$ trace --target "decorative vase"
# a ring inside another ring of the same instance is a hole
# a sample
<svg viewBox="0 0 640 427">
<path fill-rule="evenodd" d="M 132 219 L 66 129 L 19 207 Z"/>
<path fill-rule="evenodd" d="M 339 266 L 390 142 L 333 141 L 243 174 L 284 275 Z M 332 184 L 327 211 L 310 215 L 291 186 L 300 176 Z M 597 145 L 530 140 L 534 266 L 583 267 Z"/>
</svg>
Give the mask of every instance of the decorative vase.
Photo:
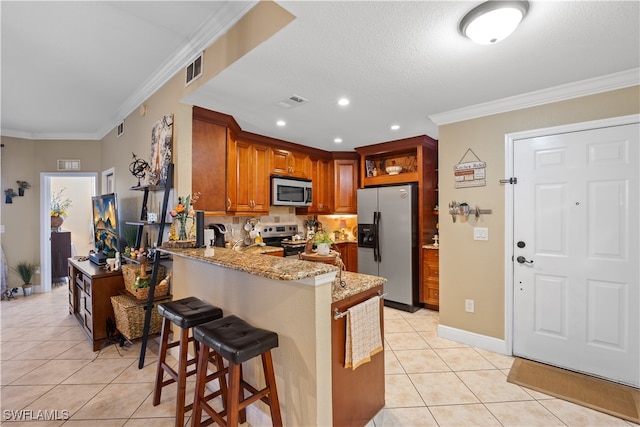
<svg viewBox="0 0 640 427">
<path fill-rule="evenodd" d="M 179 229 L 178 240 L 187 240 L 186 221 L 186 216 L 184 217 L 180 217 L 179 220 L 180 225 Z"/>
<path fill-rule="evenodd" d="M 60 231 L 60 227 L 61 227 L 65 219 L 61 216 L 51 216 L 51 229 L 55 231 Z"/>
<path fill-rule="evenodd" d="M 9 204 L 12 203 L 12 196 L 7 195 L 5 198 L 5 203 Z"/>
<path fill-rule="evenodd" d="M 24 196 L 24 190 L 23 188 L 19 188 L 18 190 L 18 194 L 20 197 Z"/>
<path fill-rule="evenodd" d="M 325 243 L 318 243 L 317 246 L 317 254 L 320 255 L 327 255 L 330 253 L 330 249 L 329 244 Z"/>
<path fill-rule="evenodd" d="M 31 295 L 33 290 L 33 286 L 30 284 L 24 284 L 22 287 L 23 293 L 25 297 L 29 296 Z"/>
</svg>

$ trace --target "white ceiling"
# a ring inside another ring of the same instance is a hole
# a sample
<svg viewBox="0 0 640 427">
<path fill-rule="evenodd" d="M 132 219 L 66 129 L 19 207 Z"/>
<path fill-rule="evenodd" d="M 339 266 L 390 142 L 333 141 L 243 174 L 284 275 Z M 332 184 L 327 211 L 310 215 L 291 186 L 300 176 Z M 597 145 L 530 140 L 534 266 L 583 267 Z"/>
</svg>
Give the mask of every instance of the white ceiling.
<svg viewBox="0 0 640 427">
<path fill-rule="evenodd" d="M 437 138 L 437 127 L 431 118 L 441 121 L 498 108 L 508 108 L 520 98 L 523 105 L 589 91 L 628 86 L 640 83 L 640 1 L 534 1 L 520 27 L 507 39 L 493 46 L 476 45 L 458 33 L 458 22 L 478 1 L 280 1 L 297 19 L 182 101 L 232 115 L 246 131 L 334 151 L 423 134 Z M 169 77 L 181 69 L 252 6 L 253 2 L 148 2 L 2 2 L 2 135 L 40 139 L 73 138 L 100 139 Z M 295 94 L 310 102 L 287 110 L 276 103 Z M 337 100 L 344 95 L 352 100 L 348 107 L 338 107 Z M 288 122 L 284 128 L 274 125 L 279 118 Z M 401 125 L 398 131 L 390 131 L 390 124 Z M 340 145 L 333 142 L 335 136 L 344 139 Z"/>
</svg>

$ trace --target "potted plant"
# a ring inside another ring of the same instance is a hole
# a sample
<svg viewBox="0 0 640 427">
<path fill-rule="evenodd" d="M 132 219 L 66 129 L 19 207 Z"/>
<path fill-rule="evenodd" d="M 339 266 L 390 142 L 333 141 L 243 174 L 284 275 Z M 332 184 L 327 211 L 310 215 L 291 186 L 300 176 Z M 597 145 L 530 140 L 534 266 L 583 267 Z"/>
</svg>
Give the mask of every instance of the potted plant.
<svg viewBox="0 0 640 427">
<path fill-rule="evenodd" d="M 31 186 L 27 181 L 23 181 L 17 180 L 16 182 L 18 185 L 18 195 L 20 196 L 24 196 L 24 192 L 26 188 L 27 189 L 31 188 Z"/>
<path fill-rule="evenodd" d="M 18 195 L 12 188 L 7 188 L 9 189 L 4 190 L 5 198 L 5 203 L 10 204 L 8 203 L 12 203 L 12 199 Z"/>
<path fill-rule="evenodd" d="M 51 227 L 54 230 L 59 230 L 63 223 L 64 219 L 67 215 L 67 210 L 72 206 L 72 202 L 69 198 L 63 197 L 62 193 L 63 193 L 66 188 L 64 188 L 57 192 L 51 195 L 50 205 Z"/>
<path fill-rule="evenodd" d="M 316 245 L 318 255 L 328 255 L 330 251 L 330 247 L 333 243 L 333 241 L 330 237 L 329 233 L 324 231 L 320 231 L 314 235 L 313 240 Z"/>
<path fill-rule="evenodd" d="M 19 276 L 23 282 L 22 288 L 25 297 L 31 295 L 32 291 L 32 285 L 31 281 L 37 270 L 38 266 L 34 263 L 23 261 L 17 263 L 13 270 Z"/>
</svg>

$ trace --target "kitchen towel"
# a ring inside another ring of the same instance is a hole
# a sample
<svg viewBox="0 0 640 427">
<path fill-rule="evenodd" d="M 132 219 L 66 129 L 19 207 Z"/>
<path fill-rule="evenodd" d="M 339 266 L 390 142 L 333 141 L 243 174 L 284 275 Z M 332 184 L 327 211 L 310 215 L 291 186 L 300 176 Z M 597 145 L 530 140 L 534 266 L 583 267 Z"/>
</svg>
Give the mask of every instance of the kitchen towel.
<svg viewBox="0 0 640 427">
<path fill-rule="evenodd" d="M 346 319 L 345 362 L 345 367 L 350 367 L 354 370 L 359 366 L 370 361 L 372 356 L 383 350 L 380 322 L 380 296 L 375 296 L 348 309 Z"/>
</svg>

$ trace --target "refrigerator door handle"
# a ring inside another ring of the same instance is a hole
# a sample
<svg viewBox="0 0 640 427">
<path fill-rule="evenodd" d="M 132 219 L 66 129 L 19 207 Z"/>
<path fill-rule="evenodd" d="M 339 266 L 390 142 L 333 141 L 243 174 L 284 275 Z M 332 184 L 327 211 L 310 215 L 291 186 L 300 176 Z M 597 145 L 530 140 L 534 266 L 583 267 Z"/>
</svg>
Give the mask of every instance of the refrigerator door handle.
<svg viewBox="0 0 640 427">
<path fill-rule="evenodd" d="M 379 244 L 379 230 L 380 226 L 381 212 L 374 212 L 374 216 L 376 216 L 376 219 L 374 223 L 375 237 L 375 244 L 374 255 L 376 250 L 377 252 L 377 257 L 376 261 L 378 262 L 382 262 L 381 256 L 381 252 Z"/>
<path fill-rule="evenodd" d="M 373 216 L 373 239 L 374 237 L 373 247 L 374 261 L 378 262 L 378 256 L 377 237 L 377 230 L 376 232 L 377 227 L 376 225 L 377 219 L 377 212 L 374 211 Z"/>
</svg>

